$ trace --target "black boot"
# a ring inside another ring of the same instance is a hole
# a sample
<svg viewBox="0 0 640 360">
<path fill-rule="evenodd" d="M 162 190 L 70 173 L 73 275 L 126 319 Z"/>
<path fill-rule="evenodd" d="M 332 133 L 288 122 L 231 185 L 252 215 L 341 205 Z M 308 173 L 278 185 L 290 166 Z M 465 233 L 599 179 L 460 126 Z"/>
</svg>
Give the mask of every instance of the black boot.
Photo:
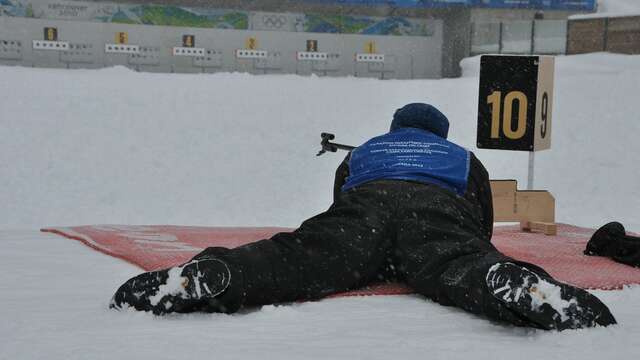
<svg viewBox="0 0 640 360">
<path fill-rule="evenodd" d="M 208 306 L 209 302 L 224 292 L 229 285 L 231 276 L 228 266 L 220 260 L 213 258 L 205 258 L 201 259 L 194 259 L 180 266 L 141 274 L 129 280 L 118 289 L 111 301 L 110 308 L 120 309 L 129 306 L 142 311 L 151 311 L 156 315 L 175 312 L 183 313 L 195 311 Z"/>
<path fill-rule="evenodd" d="M 543 329 L 560 331 L 564 330 L 616 324 L 616 320 L 605 305 L 596 297 L 585 290 L 566 284 L 561 283 L 547 276 L 540 276 L 527 268 L 511 263 L 500 263 L 491 267 L 487 274 L 486 283 L 491 294 L 514 312 L 534 323 Z"/>
</svg>

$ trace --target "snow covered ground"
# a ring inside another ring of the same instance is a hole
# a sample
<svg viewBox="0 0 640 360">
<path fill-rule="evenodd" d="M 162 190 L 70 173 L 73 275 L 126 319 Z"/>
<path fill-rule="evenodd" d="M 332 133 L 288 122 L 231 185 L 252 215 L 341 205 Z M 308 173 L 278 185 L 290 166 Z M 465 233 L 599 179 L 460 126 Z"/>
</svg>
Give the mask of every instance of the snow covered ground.
<svg viewBox="0 0 640 360">
<path fill-rule="evenodd" d="M 317 302 L 278 306 L 267 306 L 246 313 L 230 315 L 212 314 L 195 314 L 158 317 L 145 313 L 111 311 L 107 309 L 108 300 L 119 284 L 139 271 L 132 266 L 90 250 L 80 243 L 48 234 L 39 234 L 34 231 L 0 231 L 0 359 L 214 359 L 428 359 L 489 359 L 571 359 L 590 360 L 635 358 L 640 350 L 640 286 L 620 291 L 596 291 L 617 317 L 619 326 L 557 333 L 510 327 L 490 322 L 453 308 L 447 308 L 415 296 L 392 296 L 330 299 Z"/>
<path fill-rule="evenodd" d="M 4 185 L 0 189 L 0 229 L 18 229 L 95 223 L 270 226 L 296 226 L 304 219 L 324 210 L 330 202 L 334 171 L 345 154 L 328 154 L 317 158 L 321 131 L 335 132 L 339 143 L 358 144 L 387 130 L 394 110 L 411 101 L 432 102 L 451 119 L 450 138 L 475 151 L 478 87 L 478 57 L 464 62 L 466 76 L 457 80 L 381 81 L 371 79 L 282 76 L 253 76 L 245 74 L 181 75 L 138 73 L 122 68 L 74 71 L 0 67 L 1 119 L 0 167 Z M 640 56 L 597 54 L 558 58 L 551 149 L 536 154 L 536 188 L 548 189 L 556 196 L 558 221 L 595 228 L 611 220 L 619 220 L 632 230 L 640 231 L 640 196 L 638 163 L 640 124 L 636 110 L 640 78 Z M 477 155 L 486 165 L 493 179 L 518 179 L 522 188 L 526 186 L 528 153 L 477 149 Z"/>
<path fill-rule="evenodd" d="M 140 224 L 292 226 L 326 208 L 330 201 L 333 172 L 342 157 L 331 153 L 316 159 L 320 131 L 336 132 L 338 142 L 356 144 L 387 130 L 393 110 L 411 101 L 432 102 L 451 118 L 451 138 L 475 151 L 478 58 L 465 61 L 465 77 L 456 80 L 384 81 L 348 78 L 336 79 L 289 76 L 252 76 L 243 74 L 181 75 L 135 73 L 123 68 L 75 71 L 0 67 L 0 230 L 0 342 L 0 359 L 31 358 L 61 359 L 112 358 L 158 359 L 183 357 L 224 359 L 277 358 L 384 359 L 394 357 L 412 359 L 579 359 L 630 358 L 640 353 L 640 286 L 612 292 L 596 292 L 611 308 L 621 325 L 609 328 L 553 333 L 519 329 L 497 324 L 411 296 L 334 299 L 288 306 L 269 306 L 242 314 L 156 317 L 142 313 L 108 311 L 107 302 L 119 284 L 140 271 L 130 265 L 91 250 L 77 242 L 35 231 L 43 226 L 106 223 Z M 637 109 L 640 78 L 640 57 L 604 54 L 557 58 L 552 149 L 536 155 L 536 187 L 550 190 L 556 196 L 558 221 L 594 227 L 618 219 L 631 230 L 640 231 L 640 169 L 637 155 L 640 151 L 640 120 Z M 476 150 L 494 178 L 517 178 L 523 187 L 526 181 L 527 153 Z"/>
<path fill-rule="evenodd" d="M 0 359 L 212 359 L 447 359 L 479 360 L 512 359 L 571 359 L 590 360 L 635 358 L 640 350 L 640 286 L 621 291 L 596 291 L 617 317 L 619 326 L 557 333 L 510 327 L 490 322 L 453 308 L 447 308 L 415 296 L 392 296 L 330 299 L 317 302 L 278 306 L 267 306 L 242 314 L 195 314 L 158 317 L 145 313 L 111 311 L 107 309 L 108 300 L 119 284 L 139 271 L 132 266 L 90 250 L 78 242 L 32 231 L 0 231 Z"/>
<path fill-rule="evenodd" d="M 598 8 L 597 12 L 605 16 L 609 16 L 613 14 L 622 15 L 640 15 L 640 2 L 636 0 L 598 0 Z"/>
<path fill-rule="evenodd" d="M 592 14 L 576 15 L 569 16 L 572 19 L 584 19 L 604 17 L 636 16 L 640 14 L 640 1 L 636 0 L 597 0 L 598 5 L 597 12 Z"/>
</svg>

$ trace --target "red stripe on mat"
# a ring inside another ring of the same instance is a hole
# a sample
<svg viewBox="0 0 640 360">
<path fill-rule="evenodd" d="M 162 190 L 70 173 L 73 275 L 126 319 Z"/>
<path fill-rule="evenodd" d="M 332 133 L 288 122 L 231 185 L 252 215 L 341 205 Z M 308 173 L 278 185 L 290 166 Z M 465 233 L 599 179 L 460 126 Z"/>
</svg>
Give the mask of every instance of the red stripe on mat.
<svg viewBox="0 0 640 360">
<path fill-rule="evenodd" d="M 41 230 L 80 241 L 92 248 L 111 256 L 119 258 L 138 266 L 147 271 L 172 266 L 186 261 L 203 249 L 210 246 L 235 247 L 269 237 L 278 232 L 292 229 L 271 227 L 255 228 L 160 226 L 94 225 L 88 226 L 47 228 Z M 626 285 L 640 284 L 640 269 L 617 263 L 606 258 L 586 256 L 581 254 L 594 230 L 567 225 L 559 224 L 557 236 L 548 236 L 538 233 L 521 232 L 518 226 L 506 226 L 496 227 L 492 241 L 497 248 L 508 256 L 541 266 L 557 279 L 583 288 L 598 289 L 619 289 Z M 407 294 L 412 291 L 401 284 L 377 284 L 363 289 L 337 295 L 338 296 Z"/>
</svg>

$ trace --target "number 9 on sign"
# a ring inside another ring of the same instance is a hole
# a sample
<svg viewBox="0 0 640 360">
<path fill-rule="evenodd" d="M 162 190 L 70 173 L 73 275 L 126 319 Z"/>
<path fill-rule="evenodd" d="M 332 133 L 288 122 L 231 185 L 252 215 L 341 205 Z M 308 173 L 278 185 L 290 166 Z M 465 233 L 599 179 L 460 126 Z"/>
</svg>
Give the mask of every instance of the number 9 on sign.
<svg viewBox="0 0 640 360">
<path fill-rule="evenodd" d="M 541 112 L 542 125 L 540 127 L 540 132 L 541 138 L 545 139 L 547 134 L 548 120 L 548 116 L 549 100 L 548 93 L 546 92 L 545 91 L 542 97 Z"/>
</svg>

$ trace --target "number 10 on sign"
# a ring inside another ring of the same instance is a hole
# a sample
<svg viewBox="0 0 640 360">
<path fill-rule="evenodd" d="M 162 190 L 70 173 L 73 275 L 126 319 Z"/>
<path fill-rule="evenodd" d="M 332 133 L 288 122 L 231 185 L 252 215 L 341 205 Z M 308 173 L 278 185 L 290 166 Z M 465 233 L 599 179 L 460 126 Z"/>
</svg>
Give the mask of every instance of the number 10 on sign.
<svg viewBox="0 0 640 360">
<path fill-rule="evenodd" d="M 501 91 L 494 91 L 487 99 L 487 103 L 492 107 L 491 112 L 491 139 L 499 139 L 501 135 L 500 123 L 502 122 L 502 134 L 510 139 L 516 140 L 522 138 L 526 132 L 527 120 L 527 112 L 528 102 L 527 97 L 523 92 L 517 91 L 512 91 L 507 94 L 504 99 L 504 108 L 501 118 L 502 101 L 503 99 Z M 518 103 L 518 108 L 516 126 L 514 131 L 512 122 L 513 118 L 513 107 L 514 103 Z"/>
<path fill-rule="evenodd" d="M 553 58 L 545 56 L 483 56 L 481 60 L 478 119 L 477 144 L 479 148 L 507 150 L 532 151 L 544 150 L 550 148 L 553 83 Z"/>
</svg>

